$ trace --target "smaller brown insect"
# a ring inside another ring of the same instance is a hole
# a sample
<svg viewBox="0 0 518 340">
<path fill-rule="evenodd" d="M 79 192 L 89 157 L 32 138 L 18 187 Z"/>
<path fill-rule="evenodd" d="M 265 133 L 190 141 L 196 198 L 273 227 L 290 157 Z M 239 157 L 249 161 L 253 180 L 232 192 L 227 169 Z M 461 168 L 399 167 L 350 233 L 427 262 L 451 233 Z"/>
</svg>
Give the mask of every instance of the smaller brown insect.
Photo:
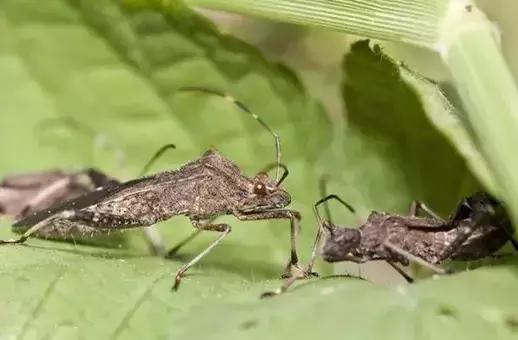
<svg viewBox="0 0 518 340">
<path fill-rule="evenodd" d="M 410 283 L 414 280 L 402 270 L 399 265 L 408 266 L 411 260 L 420 264 L 439 274 L 449 273 L 438 265 L 447 260 L 467 261 L 480 259 L 491 255 L 510 241 L 518 251 L 518 243 L 512 236 L 512 227 L 509 217 L 501 203 L 485 192 L 478 192 L 461 201 L 449 219 L 443 219 L 423 204 L 416 201 L 412 203 L 409 216 L 373 211 L 369 216 L 366 222 L 357 228 L 344 228 L 336 225 L 328 219 L 323 221 L 318 210 L 318 206 L 332 199 L 337 200 L 354 214 L 354 209 L 337 195 L 328 195 L 315 203 L 314 211 L 319 227 L 310 263 L 300 275 L 305 275 L 312 270 L 316 257 L 319 253 L 326 262 L 334 262 L 349 261 L 357 263 L 363 263 L 368 261 L 383 260 L 388 263 Z M 289 278 L 277 292 L 267 292 L 262 296 L 269 296 L 285 292 L 294 282 L 296 278 Z M 419 211 L 423 211 L 429 216 L 425 217 L 418 216 Z"/>
</svg>

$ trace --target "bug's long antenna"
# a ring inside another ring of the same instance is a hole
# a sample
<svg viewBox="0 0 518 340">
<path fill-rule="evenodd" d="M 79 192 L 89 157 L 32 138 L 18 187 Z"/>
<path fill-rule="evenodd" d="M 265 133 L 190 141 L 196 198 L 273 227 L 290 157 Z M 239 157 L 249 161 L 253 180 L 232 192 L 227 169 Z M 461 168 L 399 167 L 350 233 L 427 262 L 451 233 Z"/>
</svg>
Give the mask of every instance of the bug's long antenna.
<svg viewBox="0 0 518 340">
<path fill-rule="evenodd" d="M 139 177 L 145 175 L 153 163 L 166 151 L 170 149 L 176 149 L 176 146 L 173 144 L 166 144 L 156 151 L 154 155 L 149 160 L 142 169 L 138 176 Z"/>
<path fill-rule="evenodd" d="M 276 172 L 276 181 L 280 183 L 279 177 L 280 173 L 279 171 L 281 160 L 281 151 L 280 138 L 277 133 L 272 130 L 258 115 L 253 112 L 245 105 L 232 96 L 226 93 L 215 90 L 207 87 L 199 86 L 186 86 L 178 89 L 178 91 L 185 92 L 201 92 L 210 94 L 218 96 L 223 98 L 229 101 L 235 105 L 240 109 L 245 112 L 249 114 L 256 120 L 273 136 L 275 141 L 276 161 L 278 166 Z"/>
</svg>

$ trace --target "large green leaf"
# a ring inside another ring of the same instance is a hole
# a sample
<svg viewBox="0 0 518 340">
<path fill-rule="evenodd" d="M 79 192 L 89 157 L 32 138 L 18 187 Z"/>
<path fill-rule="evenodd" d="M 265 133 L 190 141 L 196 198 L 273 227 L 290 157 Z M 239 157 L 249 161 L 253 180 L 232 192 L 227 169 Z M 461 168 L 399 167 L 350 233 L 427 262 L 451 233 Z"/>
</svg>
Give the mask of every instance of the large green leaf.
<svg viewBox="0 0 518 340">
<path fill-rule="evenodd" d="M 294 74 L 282 66 L 268 62 L 253 48 L 219 32 L 209 23 L 179 4 L 164 14 L 150 7 L 127 8 L 110 1 L 36 1 L 4 0 L 0 6 L 0 76 L 0 156 L 0 175 L 51 167 L 76 168 L 94 165 L 115 176 L 131 178 L 159 145 L 174 142 L 179 148 L 164 157 L 155 170 L 175 167 L 197 157 L 212 144 L 251 174 L 273 160 L 273 140 L 257 123 L 222 99 L 175 92 L 181 85 L 207 85 L 231 92 L 267 121 L 282 136 L 284 161 L 291 170 L 286 185 L 294 199 L 293 206 L 304 214 L 301 251 L 307 256 L 313 231 L 311 204 L 318 198 L 317 181 L 320 171 L 339 173 L 340 182 L 330 188 L 346 195 L 363 213 L 373 208 L 403 211 L 411 198 L 422 198 L 444 212 L 472 185 L 459 186 L 454 181 L 466 171 L 464 164 L 440 136 L 416 116 L 411 124 L 427 129 L 426 142 L 398 152 L 403 134 L 408 142 L 421 139 L 422 131 L 405 130 L 403 125 L 379 124 L 370 116 L 376 110 L 359 110 L 363 95 L 382 101 L 390 107 L 403 97 L 414 105 L 402 104 L 390 114 L 410 115 L 422 105 L 407 90 L 398 97 L 382 92 L 394 85 L 391 81 L 375 88 L 372 81 L 388 79 L 387 64 L 382 64 L 375 78 L 365 67 L 348 76 L 359 81 L 348 85 L 357 97 L 348 107 L 352 122 L 344 138 L 330 144 L 332 133 L 344 134 L 340 128 L 333 129 L 321 107 L 307 95 Z M 25 246 L 0 246 L 0 338 L 54 338 L 285 338 L 291 335 L 301 339 L 323 336 L 362 338 L 456 338 L 463 333 L 476 339 L 490 334 L 505 339 L 516 335 L 517 303 L 510 297 L 516 285 L 516 272 L 508 267 L 486 269 L 412 286 L 387 289 L 358 279 L 332 278 L 301 284 L 283 297 L 261 301 L 258 294 L 278 286 L 277 278 L 288 255 L 288 228 L 285 222 L 242 223 L 226 218 L 234 227 L 229 238 L 194 269 L 176 294 L 171 291 L 172 275 L 182 262 L 151 257 L 138 231 L 122 234 L 136 236 L 112 240 L 112 247 L 94 246 L 30 239 Z M 429 143 L 445 154 L 433 159 L 450 163 L 445 189 L 437 187 L 437 178 L 419 183 L 421 157 L 412 160 L 404 171 L 398 170 L 406 152 L 422 151 Z M 103 149 L 90 137 L 67 126 L 44 130 L 38 123 L 48 117 L 70 116 L 99 132 L 112 148 Z M 173 244 L 192 230 L 184 218 L 175 218 L 159 226 L 168 244 Z M 192 257 L 216 235 L 203 235 L 182 251 L 182 261 Z M 351 57 L 359 63 L 373 63 L 369 52 L 353 50 Z M 1 224 L 0 239 L 13 237 L 6 222 Z M 127 161 L 121 168 L 113 148 L 122 150 Z M 469 297 L 462 287 L 470 286 Z"/>
</svg>

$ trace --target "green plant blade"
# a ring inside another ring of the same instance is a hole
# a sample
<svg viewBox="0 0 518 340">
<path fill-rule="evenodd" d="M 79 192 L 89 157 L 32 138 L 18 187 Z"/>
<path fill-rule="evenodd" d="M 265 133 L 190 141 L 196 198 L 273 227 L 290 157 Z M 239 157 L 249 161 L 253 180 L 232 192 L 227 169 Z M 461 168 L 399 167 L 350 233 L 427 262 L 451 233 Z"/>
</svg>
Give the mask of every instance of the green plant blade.
<svg viewBox="0 0 518 340">
<path fill-rule="evenodd" d="M 338 1 L 316 0 L 252 0 L 248 1 L 238 0 L 186 0 L 185 3 L 189 5 L 218 9 L 262 17 L 275 20 L 310 26 L 314 26 L 351 33 L 361 36 L 379 39 L 405 42 L 428 47 L 433 47 L 438 37 L 440 19 L 445 13 L 447 1 L 439 0 L 432 1 L 416 0 L 411 1 L 397 0 L 342 0 Z"/>
<path fill-rule="evenodd" d="M 518 90 L 507 65 L 502 55 L 494 34 L 494 28 L 487 18 L 474 7 L 469 11 L 463 8 L 452 6 L 451 14 L 444 23 L 444 29 L 450 29 L 450 33 L 444 35 L 443 42 L 442 56 L 451 71 L 454 83 L 467 109 L 468 120 L 475 136 L 477 145 L 485 159 L 499 186 L 498 194 L 507 204 L 513 216 L 514 221 L 518 223 L 518 171 L 517 173 L 518 159 L 514 148 L 518 143 Z"/>
</svg>

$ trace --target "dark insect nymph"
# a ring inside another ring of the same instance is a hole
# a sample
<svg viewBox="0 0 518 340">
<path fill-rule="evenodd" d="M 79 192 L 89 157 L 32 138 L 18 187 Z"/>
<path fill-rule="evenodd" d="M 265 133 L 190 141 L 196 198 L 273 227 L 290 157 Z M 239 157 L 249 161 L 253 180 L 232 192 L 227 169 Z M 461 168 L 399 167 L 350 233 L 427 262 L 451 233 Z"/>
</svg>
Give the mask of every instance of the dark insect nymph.
<svg viewBox="0 0 518 340">
<path fill-rule="evenodd" d="M 452 215 L 446 220 L 440 217 L 422 203 L 416 201 L 412 203 L 409 216 L 373 211 L 359 228 L 343 228 L 331 222 L 329 216 L 326 221 L 321 218 L 318 207 L 332 199 L 337 200 L 353 213 L 354 209 L 337 195 L 328 195 L 315 203 L 314 212 L 319 225 L 310 263 L 304 270 L 304 275 L 311 271 L 318 253 L 327 262 L 351 261 L 357 263 L 379 260 L 385 260 L 408 281 L 413 282 L 412 278 L 401 269 L 399 265 L 408 266 L 411 260 L 420 264 L 439 274 L 444 274 L 448 272 L 438 265 L 447 260 L 467 261 L 480 259 L 491 255 L 502 248 L 509 240 L 518 251 L 518 243 L 512 236 L 512 228 L 510 220 L 502 204 L 485 192 L 478 192 L 461 201 Z M 278 291 L 265 293 L 264 297 L 284 292 L 295 281 L 294 277 L 287 279 Z M 426 212 L 427 217 L 418 216 L 420 211 Z"/>
</svg>

